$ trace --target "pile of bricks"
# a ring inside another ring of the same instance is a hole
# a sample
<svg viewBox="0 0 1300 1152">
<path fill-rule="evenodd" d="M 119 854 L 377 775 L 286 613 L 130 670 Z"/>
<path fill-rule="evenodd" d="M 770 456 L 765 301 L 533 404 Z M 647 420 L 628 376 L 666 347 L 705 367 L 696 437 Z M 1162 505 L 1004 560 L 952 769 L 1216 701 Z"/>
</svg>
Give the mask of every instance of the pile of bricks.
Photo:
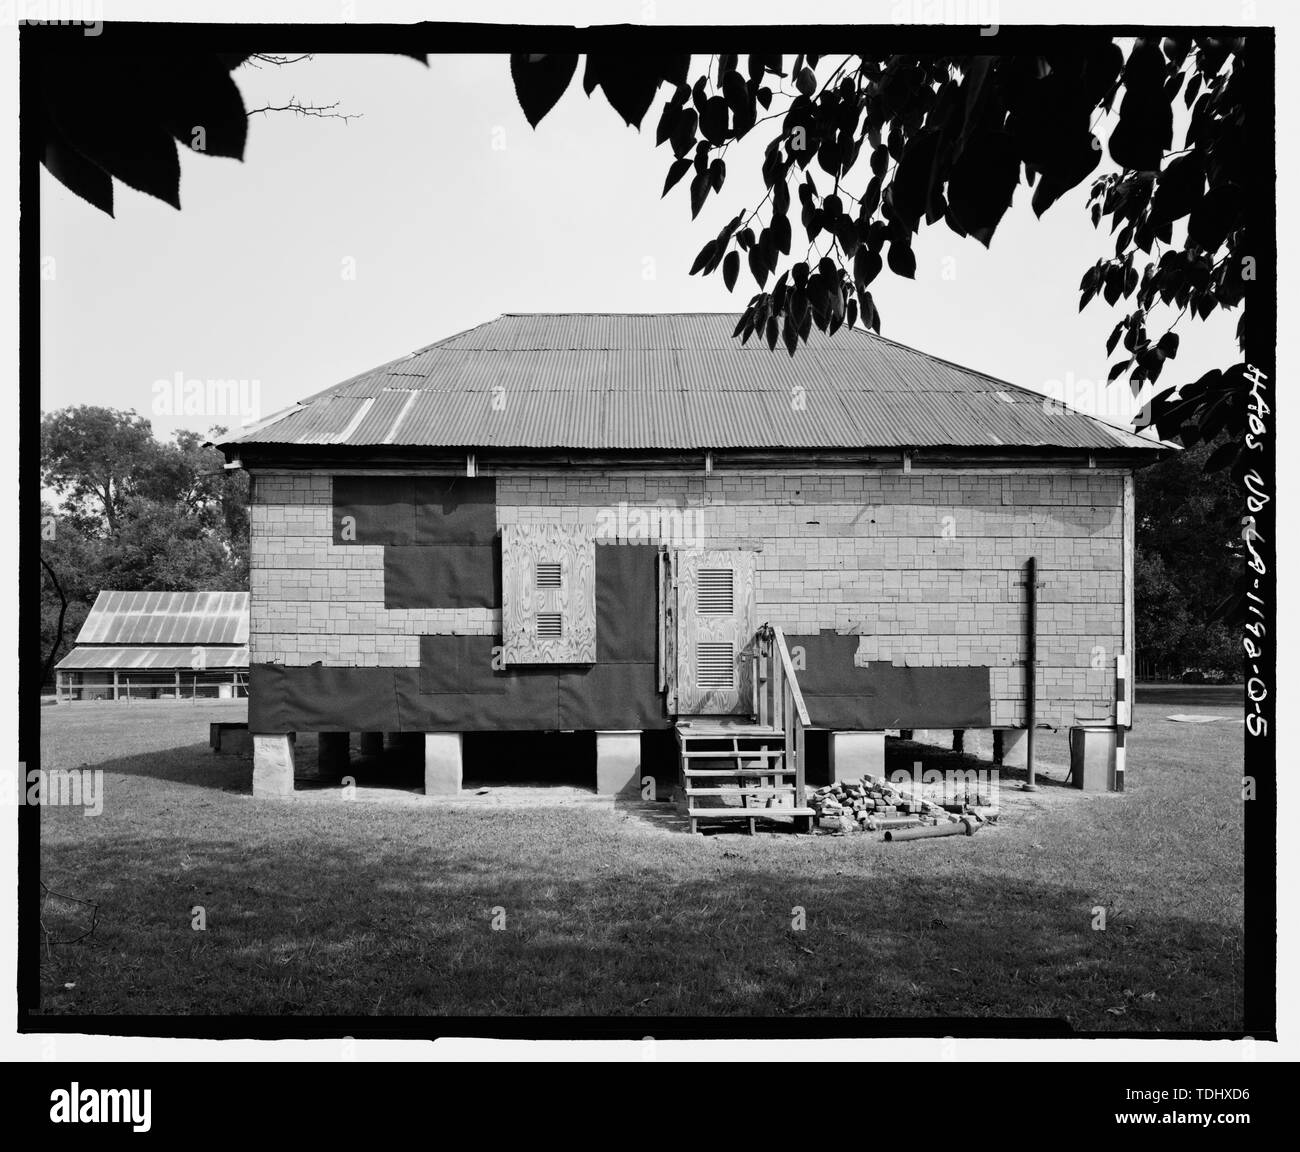
<svg viewBox="0 0 1300 1152">
<path fill-rule="evenodd" d="M 990 796 L 972 789 L 960 792 L 940 785 L 926 785 L 915 789 L 905 784 L 896 784 L 880 777 L 865 775 L 859 780 L 850 780 L 817 789 L 810 801 L 820 829 L 832 832 L 873 831 L 960 821 L 963 815 L 973 815 L 982 822 L 996 820 L 997 809 L 989 806 Z"/>
</svg>

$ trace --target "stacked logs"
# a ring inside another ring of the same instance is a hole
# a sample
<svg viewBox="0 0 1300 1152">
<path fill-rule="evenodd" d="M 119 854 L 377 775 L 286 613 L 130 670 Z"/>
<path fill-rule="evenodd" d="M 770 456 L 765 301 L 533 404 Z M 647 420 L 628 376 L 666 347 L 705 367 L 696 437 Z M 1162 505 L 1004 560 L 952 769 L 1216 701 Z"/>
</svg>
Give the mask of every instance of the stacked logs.
<svg viewBox="0 0 1300 1152">
<path fill-rule="evenodd" d="M 858 780 L 850 780 L 817 789 L 810 801 L 820 829 L 837 832 L 888 830 L 962 821 L 963 816 L 973 816 L 981 822 L 996 820 L 997 808 L 987 807 L 988 795 L 972 790 L 956 793 L 951 790 L 936 796 L 936 786 L 914 789 L 907 785 L 896 784 L 880 777 L 867 775 Z"/>
</svg>

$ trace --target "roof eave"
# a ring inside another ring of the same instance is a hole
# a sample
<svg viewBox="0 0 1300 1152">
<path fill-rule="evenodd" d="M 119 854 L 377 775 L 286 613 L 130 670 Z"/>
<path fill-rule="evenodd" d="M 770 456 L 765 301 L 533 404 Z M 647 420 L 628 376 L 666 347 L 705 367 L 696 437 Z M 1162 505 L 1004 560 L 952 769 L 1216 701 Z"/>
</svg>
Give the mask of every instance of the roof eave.
<svg viewBox="0 0 1300 1152">
<path fill-rule="evenodd" d="M 478 474 L 532 468 L 569 467 L 704 469 L 707 456 L 712 468 L 849 467 L 884 468 L 1049 466 L 1130 468 L 1146 466 L 1168 456 L 1174 447 L 1160 443 L 1107 447 L 1059 446 L 917 446 L 800 448 L 784 446 L 762 448 L 602 449 L 561 447 L 537 448 L 508 448 L 484 446 L 428 447 L 405 445 L 297 445 L 260 442 L 241 446 L 237 453 L 241 466 L 253 470 L 316 470 L 329 468 L 432 469 L 458 472 L 467 470 L 471 455 Z"/>
</svg>

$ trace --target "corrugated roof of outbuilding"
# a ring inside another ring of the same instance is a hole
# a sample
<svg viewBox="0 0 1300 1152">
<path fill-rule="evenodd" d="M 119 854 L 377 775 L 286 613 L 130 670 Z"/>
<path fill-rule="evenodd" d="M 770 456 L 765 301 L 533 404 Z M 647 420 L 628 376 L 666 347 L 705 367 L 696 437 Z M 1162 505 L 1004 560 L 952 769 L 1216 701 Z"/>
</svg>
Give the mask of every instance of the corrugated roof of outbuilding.
<svg viewBox="0 0 1300 1152">
<path fill-rule="evenodd" d="M 248 643 L 249 634 L 249 593 L 238 591 L 215 592 L 115 591 L 100 591 L 75 641 L 79 645 L 237 645 Z"/>
<path fill-rule="evenodd" d="M 249 669 L 249 650 L 247 646 L 217 647 L 201 646 L 202 660 L 198 658 L 192 647 L 159 647 L 133 645 L 129 646 L 92 646 L 75 648 L 56 665 L 58 671 L 91 670 L 154 670 L 183 669 L 201 672 L 210 672 Z"/>
<path fill-rule="evenodd" d="M 725 313 L 637 314 L 507 314 L 338 384 L 266 420 L 223 444 L 562 449 L 838 449 L 947 447 L 1158 450 L 1160 442 L 1054 401 L 1049 397 L 932 356 L 857 328 L 826 337 L 815 328 L 794 357 L 755 338 L 743 346 L 731 335 L 739 316 Z"/>
</svg>

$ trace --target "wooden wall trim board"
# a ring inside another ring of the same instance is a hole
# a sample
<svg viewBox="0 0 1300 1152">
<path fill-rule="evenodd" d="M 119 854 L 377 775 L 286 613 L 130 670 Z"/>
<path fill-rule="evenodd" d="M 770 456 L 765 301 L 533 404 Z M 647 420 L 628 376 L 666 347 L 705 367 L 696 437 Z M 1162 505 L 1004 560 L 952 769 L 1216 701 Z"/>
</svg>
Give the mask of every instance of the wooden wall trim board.
<svg viewBox="0 0 1300 1152">
<path fill-rule="evenodd" d="M 668 664 L 670 613 L 669 609 L 671 584 L 670 553 L 661 547 L 656 554 L 657 636 L 657 682 L 660 692 L 667 692 L 669 687 Z"/>
<path fill-rule="evenodd" d="M 242 449 L 242 465 L 246 470 L 267 473 L 300 473 L 304 471 L 369 472 L 392 475 L 439 473 L 465 475 L 467 450 L 436 450 L 396 451 L 383 445 L 341 452 L 331 448 L 259 451 L 245 444 Z M 590 472 L 648 470 L 702 472 L 703 449 L 664 450 L 590 451 L 581 450 L 473 452 L 478 476 L 529 471 Z M 919 448 L 907 450 L 911 471 L 1008 469 L 1014 471 L 1091 471 L 1139 467 L 1161 458 L 1158 451 L 1125 450 L 993 452 Z M 903 472 L 906 465 L 903 449 L 861 449 L 832 450 L 768 449 L 710 449 L 713 474 L 749 470 L 862 470 L 872 472 Z"/>
<path fill-rule="evenodd" d="M 583 472 L 594 475 L 635 476 L 676 475 L 686 470 L 680 467 L 636 461 L 599 463 L 587 467 L 575 466 L 566 460 L 550 463 L 538 462 L 506 467 L 478 464 L 478 478 L 534 472 L 541 474 Z M 367 476 L 416 477 L 449 475 L 454 466 L 450 461 L 432 461 L 421 467 L 387 467 L 326 463 L 291 468 L 250 465 L 246 468 L 254 482 L 257 477 L 297 477 L 305 474 Z M 1045 463 L 1040 466 L 986 466 L 975 462 L 967 466 L 945 465 L 919 466 L 915 460 L 910 475 L 943 476 L 969 476 L 973 471 L 992 476 L 1021 476 L 1029 473 L 1132 476 L 1132 466 L 1128 464 L 1100 464 L 1096 466 Z M 774 462 L 766 466 L 750 463 L 715 468 L 712 476 L 770 475 L 774 472 L 795 475 L 819 475 L 830 469 L 837 474 L 870 476 L 904 474 L 899 462 L 883 466 L 856 464 L 835 465 L 792 460 Z"/>
</svg>

